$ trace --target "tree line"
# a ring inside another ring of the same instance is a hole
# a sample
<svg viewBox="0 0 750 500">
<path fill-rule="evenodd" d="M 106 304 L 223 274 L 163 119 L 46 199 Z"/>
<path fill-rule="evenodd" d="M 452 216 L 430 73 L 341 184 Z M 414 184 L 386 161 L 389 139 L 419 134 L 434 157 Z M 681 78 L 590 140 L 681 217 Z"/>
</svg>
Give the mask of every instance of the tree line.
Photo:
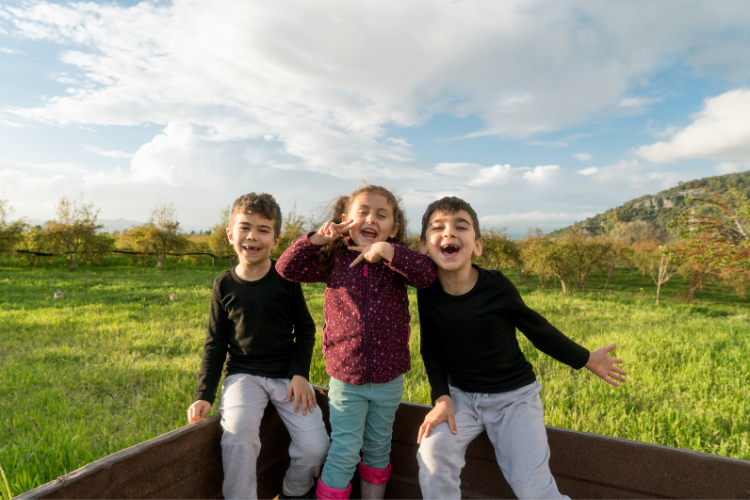
<svg viewBox="0 0 750 500">
<path fill-rule="evenodd" d="M 483 255 L 476 260 L 482 267 L 510 269 L 519 284 L 534 274 L 542 288 L 550 282 L 559 283 L 563 294 L 569 294 L 573 288 L 585 293 L 591 271 L 604 271 L 608 276 L 602 293 L 606 294 L 611 280 L 617 268 L 628 267 L 651 277 L 657 289 L 656 300 L 658 305 L 661 288 L 676 274 L 684 275 L 691 282 L 685 301 L 692 301 L 696 292 L 710 279 L 719 279 L 743 297 L 750 288 L 750 205 L 747 198 L 729 184 L 721 195 L 706 187 L 690 183 L 704 195 L 686 199 L 684 211 L 665 228 L 642 220 L 633 220 L 615 211 L 609 213 L 603 234 L 593 235 L 583 227 L 575 225 L 556 238 L 545 235 L 538 229 L 531 229 L 522 240 L 511 239 L 506 228 L 490 228 L 483 231 Z M 167 256 L 205 255 L 213 259 L 228 259 L 232 266 L 236 258 L 226 236 L 230 213 L 228 207 L 221 212 L 219 219 L 207 235 L 187 235 L 182 232 L 173 204 L 160 202 L 152 210 L 147 222 L 118 233 L 104 233 L 97 221 L 99 210 L 81 196 L 73 199 L 62 197 L 56 205 L 56 218 L 38 226 L 32 226 L 23 219 L 11 221 L 12 207 L 0 198 L 0 251 L 27 260 L 32 267 L 42 259 L 60 256 L 68 257 L 70 269 L 75 270 L 80 263 L 101 265 L 104 255 L 123 254 L 161 269 Z M 320 222 L 297 213 L 296 206 L 284 217 L 280 244 L 271 256 L 276 259 L 290 244 L 310 230 L 318 229 Z M 409 245 L 416 250 L 419 235 L 413 234 Z"/>
<path fill-rule="evenodd" d="M 634 268 L 651 277 L 657 289 L 656 300 L 658 305 L 661 288 L 676 274 L 684 275 L 690 282 L 685 301 L 690 304 L 698 290 L 710 279 L 718 279 L 744 297 L 750 289 L 750 205 L 747 198 L 732 186 L 725 184 L 726 192 L 722 195 L 706 187 L 689 183 L 703 194 L 685 199 L 685 207 L 678 217 L 665 228 L 642 220 L 632 220 L 614 211 L 610 213 L 602 235 L 592 236 L 585 228 L 574 225 L 556 238 L 543 235 L 538 229 L 532 230 L 521 240 L 512 240 L 504 229 L 491 229 L 483 235 L 484 254 L 478 259 L 478 264 L 493 268 L 512 269 L 519 284 L 532 272 L 539 278 L 539 288 L 551 279 L 560 283 L 563 294 L 568 294 L 573 286 L 584 293 L 591 271 L 598 270 L 608 274 L 602 293 L 606 294 L 612 277 L 618 267 Z"/>
</svg>

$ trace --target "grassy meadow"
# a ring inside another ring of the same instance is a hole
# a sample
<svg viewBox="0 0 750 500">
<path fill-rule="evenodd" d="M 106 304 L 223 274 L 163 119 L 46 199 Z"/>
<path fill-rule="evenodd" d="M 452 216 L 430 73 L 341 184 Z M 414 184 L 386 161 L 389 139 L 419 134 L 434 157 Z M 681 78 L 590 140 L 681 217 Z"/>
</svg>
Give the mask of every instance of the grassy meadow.
<svg viewBox="0 0 750 500">
<path fill-rule="evenodd" d="M 186 424 L 185 409 L 191 404 L 201 353 L 213 277 L 221 271 L 202 261 L 168 261 L 161 272 L 116 259 L 70 273 L 61 260 L 34 268 L 0 259 L 0 464 L 8 482 L 0 474 L 0 498 L 17 495 L 104 456 Z M 662 289 L 662 305 L 654 305 L 654 283 L 637 272 L 618 268 L 607 296 L 600 296 L 605 276 L 593 275 L 589 292 L 563 296 L 551 282 L 539 291 L 533 278 L 518 287 L 526 301 L 574 340 L 591 349 L 617 341 L 616 356 L 624 358 L 629 381 L 617 390 L 583 370 L 575 372 L 539 352 L 520 334 L 522 347 L 543 385 L 542 397 L 549 425 L 741 458 L 750 460 L 750 301 L 723 291 L 718 283 L 710 283 L 689 306 L 678 300 L 687 284 L 676 278 Z M 415 294 L 411 291 L 413 369 L 407 376 L 405 400 L 429 403 L 429 388 L 419 353 L 419 325 Z M 324 386 L 328 383 L 320 347 L 324 285 L 303 285 L 319 333 L 310 381 Z M 54 290 L 64 291 L 65 298 L 53 299 Z M 169 301 L 170 293 L 177 293 L 177 301 Z"/>
</svg>

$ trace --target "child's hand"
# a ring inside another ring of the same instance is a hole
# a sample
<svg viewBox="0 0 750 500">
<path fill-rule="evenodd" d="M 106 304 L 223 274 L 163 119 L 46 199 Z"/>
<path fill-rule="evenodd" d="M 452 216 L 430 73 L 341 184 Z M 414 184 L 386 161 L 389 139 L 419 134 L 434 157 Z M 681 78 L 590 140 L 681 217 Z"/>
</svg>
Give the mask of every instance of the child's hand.
<svg viewBox="0 0 750 500">
<path fill-rule="evenodd" d="M 623 363 L 623 360 L 610 357 L 608 353 L 616 348 L 616 342 L 607 346 L 604 346 L 594 351 L 591 351 L 589 359 L 585 367 L 608 383 L 619 388 L 619 384 L 612 379 L 622 382 L 626 381 L 624 377 L 628 373 L 613 365 Z"/>
<path fill-rule="evenodd" d="M 347 249 L 361 252 L 359 256 L 350 264 L 350 267 L 354 267 L 364 259 L 370 263 L 375 263 L 383 259 L 390 261 L 393 259 L 393 244 L 386 242 L 377 242 L 370 245 L 362 246 L 349 246 Z"/>
<path fill-rule="evenodd" d="M 210 411 L 212 405 L 206 401 L 202 400 L 197 400 L 188 408 L 187 413 L 188 420 L 189 424 L 197 422 L 203 419 Z"/>
<path fill-rule="evenodd" d="M 302 407 L 302 412 L 303 416 L 306 415 L 308 410 L 312 413 L 317 404 L 315 395 L 310 385 L 305 377 L 298 375 L 294 375 L 288 386 L 286 402 L 290 402 L 293 395 L 295 401 L 294 412 L 297 413 L 301 404 Z"/>
<path fill-rule="evenodd" d="M 318 231 L 309 237 L 310 242 L 316 245 L 325 245 L 335 240 L 355 226 L 354 219 L 347 220 L 349 221 L 344 221 L 340 224 L 330 221 L 326 222 Z"/>
<path fill-rule="evenodd" d="M 421 443 L 422 438 L 428 437 L 432 429 L 444 422 L 448 422 L 450 431 L 455 435 L 457 434 L 457 428 L 455 422 L 454 412 L 450 396 L 446 395 L 440 397 L 436 400 L 434 408 L 427 414 L 424 421 L 419 430 L 417 444 Z"/>
</svg>

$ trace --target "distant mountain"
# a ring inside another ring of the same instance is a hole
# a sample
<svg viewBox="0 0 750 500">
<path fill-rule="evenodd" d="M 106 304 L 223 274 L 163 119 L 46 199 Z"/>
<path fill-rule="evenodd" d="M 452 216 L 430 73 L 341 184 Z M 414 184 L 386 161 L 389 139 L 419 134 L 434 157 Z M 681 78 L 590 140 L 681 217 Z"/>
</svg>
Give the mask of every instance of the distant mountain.
<svg viewBox="0 0 750 500">
<path fill-rule="evenodd" d="M 616 210 L 621 217 L 650 222 L 658 226 L 664 227 L 686 209 L 684 199 L 692 196 L 705 197 L 709 195 L 702 190 L 685 184 L 662 191 L 654 195 L 646 195 L 629 201 L 618 207 L 606 211 L 577 224 L 592 235 L 599 235 L 603 233 L 610 213 Z M 750 198 L 750 171 L 698 179 L 690 182 L 706 187 L 720 195 L 726 194 L 727 190 L 721 181 L 725 182 L 736 188 L 745 196 Z M 550 232 L 550 236 L 561 236 L 569 227 Z"/>
</svg>

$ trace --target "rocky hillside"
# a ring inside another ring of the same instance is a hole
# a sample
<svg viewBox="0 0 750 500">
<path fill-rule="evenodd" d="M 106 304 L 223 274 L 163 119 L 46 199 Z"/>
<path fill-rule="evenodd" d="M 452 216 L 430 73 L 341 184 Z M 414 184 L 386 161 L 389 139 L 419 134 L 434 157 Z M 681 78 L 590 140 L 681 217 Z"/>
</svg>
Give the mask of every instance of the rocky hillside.
<svg viewBox="0 0 750 500">
<path fill-rule="evenodd" d="M 580 223 L 580 227 L 585 228 L 590 234 L 597 235 L 602 234 L 612 212 L 617 212 L 618 217 L 627 220 L 643 220 L 663 227 L 678 216 L 685 208 L 684 199 L 693 196 L 706 196 L 706 192 L 686 184 L 668 189 L 653 195 L 646 195 L 629 201 L 618 207 L 603 212 Z M 746 197 L 750 197 L 750 171 L 698 179 L 691 182 L 708 188 L 720 195 L 726 193 L 726 189 L 721 180 L 735 187 Z M 550 233 L 552 237 L 563 234 L 568 228 L 563 228 Z"/>
</svg>

